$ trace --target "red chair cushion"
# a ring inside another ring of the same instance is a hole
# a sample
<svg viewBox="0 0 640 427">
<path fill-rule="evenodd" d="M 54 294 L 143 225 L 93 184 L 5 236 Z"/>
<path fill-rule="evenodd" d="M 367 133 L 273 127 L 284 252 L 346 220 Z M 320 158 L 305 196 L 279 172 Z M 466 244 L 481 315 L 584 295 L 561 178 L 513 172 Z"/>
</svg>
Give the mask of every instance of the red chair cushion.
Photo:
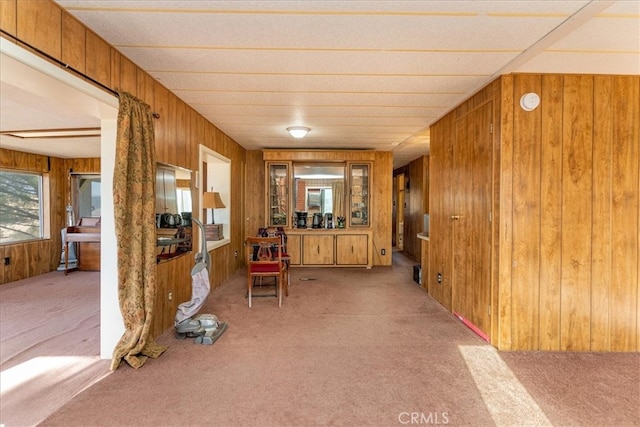
<svg viewBox="0 0 640 427">
<path fill-rule="evenodd" d="M 279 273 L 279 271 L 278 264 L 252 264 L 250 267 L 250 272 L 255 274 L 256 272 L 257 274 L 264 273 Z"/>
</svg>

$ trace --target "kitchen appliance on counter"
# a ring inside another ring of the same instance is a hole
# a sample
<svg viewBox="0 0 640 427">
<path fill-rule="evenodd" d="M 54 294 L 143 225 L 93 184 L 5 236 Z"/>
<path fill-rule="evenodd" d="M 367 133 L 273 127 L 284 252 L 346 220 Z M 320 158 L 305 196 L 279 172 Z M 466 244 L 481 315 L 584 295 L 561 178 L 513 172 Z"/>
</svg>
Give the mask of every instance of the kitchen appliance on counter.
<svg viewBox="0 0 640 427">
<path fill-rule="evenodd" d="M 296 217 L 296 228 L 307 228 L 307 212 L 299 211 L 295 211 Z"/>
<path fill-rule="evenodd" d="M 333 217 L 332 213 L 325 213 L 324 218 L 324 227 L 328 229 L 332 229 L 334 228 L 333 223 Z"/>
<path fill-rule="evenodd" d="M 312 224 L 312 228 L 315 229 L 322 228 L 322 218 L 323 218 L 321 213 L 314 213 L 313 216 Z"/>
<path fill-rule="evenodd" d="M 192 213 L 190 212 L 182 212 L 181 215 L 182 220 L 181 223 L 182 226 L 186 226 L 188 227 L 192 225 Z"/>
<path fill-rule="evenodd" d="M 179 214 L 163 213 L 161 214 L 156 214 L 156 224 L 157 228 L 176 228 L 180 226 L 182 222 L 182 218 Z"/>
</svg>

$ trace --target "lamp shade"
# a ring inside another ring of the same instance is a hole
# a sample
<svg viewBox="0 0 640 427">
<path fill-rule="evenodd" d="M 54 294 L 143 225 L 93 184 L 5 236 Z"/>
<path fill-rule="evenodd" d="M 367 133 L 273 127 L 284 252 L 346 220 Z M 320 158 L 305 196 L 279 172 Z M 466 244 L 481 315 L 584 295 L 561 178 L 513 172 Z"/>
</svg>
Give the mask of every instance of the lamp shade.
<svg viewBox="0 0 640 427">
<path fill-rule="evenodd" d="M 297 139 L 303 138 L 311 129 L 307 127 L 297 126 L 293 126 L 295 127 L 289 127 L 286 129 L 292 137 L 293 137 Z"/>
<path fill-rule="evenodd" d="M 208 209 L 217 209 L 226 207 L 223 202 L 218 192 L 204 192 L 203 195 L 203 208 Z"/>
</svg>

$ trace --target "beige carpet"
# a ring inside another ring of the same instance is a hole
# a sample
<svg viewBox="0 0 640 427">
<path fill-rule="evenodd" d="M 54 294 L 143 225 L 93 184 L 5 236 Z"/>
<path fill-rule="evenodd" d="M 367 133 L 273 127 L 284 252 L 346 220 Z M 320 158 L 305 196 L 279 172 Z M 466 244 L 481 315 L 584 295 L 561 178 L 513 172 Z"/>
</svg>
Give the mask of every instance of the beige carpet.
<svg viewBox="0 0 640 427">
<path fill-rule="evenodd" d="M 78 395 L 40 424 L 46 426 L 319 426 L 485 425 L 640 426 L 639 354 L 501 353 L 480 339 L 412 282 L 412 261 L 394 253 L 394 267 L 367 269 L 293 269 L 290 295 L 279 310 L 275 298 L 256 298 L 253 309 L 246 307 L 244 273 L 240 271 L 211 294 L 203 311 L 216 314 L 229 323 L 229 329 L 213 346 L 195 345 L 192 340 L 177 340 L 169 330 L 157 340 L 170 346 L 169 351 L 137 371 L 124 366 Z"/>
<path fill-rule="evenodd" d="M 63 405 L 79 392 L 97 381 L 108 373 L 109 365 L 108 361 L 99 360 L 99 272 L 74 272 L 65 277 L 62 272 L 53 272 L 44 275 L 0 286 L 0 423 L 7 427 L 35 425 Z"/>
<path fill-rule="evenodd" d="M 601 355 L 606 371 L 596 377 L 574 374 L 594 366 L 571 354 L 502 354 L 493 349 L 427 296 L 412 280 L 412 261 L 394 253 L 394 266 L 371 269 L 293 269 L 290 295 L 279 310 L 275 298 L 257 298 L 250 310 L 244 297 L 245 277 L 241 271 L 210 296 L 204 311 L 214 313 L 229 323 L 229 329 L 212 347 L 176 340 L 170 330 L 158 340 L 171 346 L 165 354 L 136 371 L 125 366 L 81 394 L 43 422 L 42 426 L 353 426 L 444 425 L 535 425 L 630 426 L 640 424 L 637 404 L 638 373 L 629 372 L 639 355 Z M 541 372 L 547 372 L 555 378 L 544 377 Z M 582 395 L 567 388 L 586 391 Z"/>
</svg>

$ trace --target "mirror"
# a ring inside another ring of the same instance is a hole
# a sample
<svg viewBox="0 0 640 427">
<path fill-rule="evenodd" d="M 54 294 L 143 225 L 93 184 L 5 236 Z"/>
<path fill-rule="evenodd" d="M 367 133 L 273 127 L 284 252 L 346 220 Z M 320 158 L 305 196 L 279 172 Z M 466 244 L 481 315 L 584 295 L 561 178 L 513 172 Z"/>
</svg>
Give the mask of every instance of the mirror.
<svg viewBox="0 0 640 427">
<path fill-rule="evenodd" d="M 297 211 L 307 212 L 309 217 L 317 213 L 322 215 L 330 213 L 336 216 L 344 216 L 344 200 L 345 164 L 341 163 L 312 163 L 300 164 L 294 163 L 293 168 L 294 181 L 293 190 L 294 204 L 293 208 L 294 212 Z"/>
<path fill-rule="evenodd" d="M 101 217 L 101 174 L 76 174 L 72 173 L 70 177 L 72 206 L 74 218 Z"/>
<path fill-rule="evenodd" d="M 192 211 L 191 180 L 191 172 L 190 170 L 167 164 L 158 163 L 156 171 L 156 214 L 167 214 L 180 215 L 181 219 L 186 216 L 189 223 Z M 180 225 L 190 225 L 187 222 Z"/>
</svg>

